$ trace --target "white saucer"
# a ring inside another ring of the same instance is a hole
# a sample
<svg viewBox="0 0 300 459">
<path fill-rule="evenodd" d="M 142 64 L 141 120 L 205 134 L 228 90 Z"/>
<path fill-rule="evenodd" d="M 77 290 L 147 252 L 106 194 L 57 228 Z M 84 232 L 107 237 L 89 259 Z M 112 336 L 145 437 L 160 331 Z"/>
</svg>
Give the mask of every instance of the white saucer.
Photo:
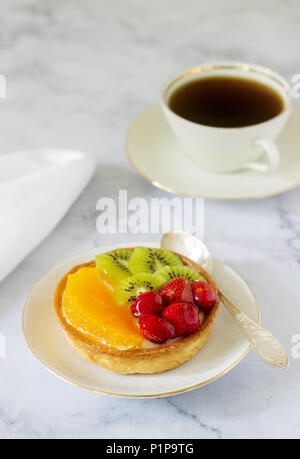
<svg viewBox="0 0 300 459">
<path fill-rule="evenodd" d="M 237 324 L 225 308 L 221 307 L 207 344 L 194 358 L 177 368 L 160 374 L 152 375 L 118 375 L 84 360 L 74 352 L 68 343 L 57 319 L 53 304 L 53 295 L 56 285 L 64 274 L 75 265 L 92 260 L 97 254 L 115 249 L 118 246 L 108 246 L 100 248 L 96 248 L 68 259 L 54 268 L 39 281 L 30 294 L 25 305 L 23 313 L 23 329 L 25 338 L 30 349 L 37 359 L 49 370 L 57 376 L 80 387 L 100 393 L 122 397 L 160 397 L 179 393 L 199 387 L 219 378 L 230 370 L 242 360 L 250 349 L 249 343 Z M 240 308 L 254 320 L 259 321 L 259 307 L 252 291 L 237 273 L 220 261 L 214 260 L 213 276 L 220 287 Z M 123 247 L 138 245 L 131 242 L 130 244 L 118 244 Z M 144 243 L 145 246 L 156 247 L 158 244 Z"/>
<path fill-rule="evenodd" d="M 133 166 L 141 175 L 155 186 L 164 190 L 174 193 L 194 197 L 201 197 L 209 199 L 230 200 L 257 199 L 275 195 L 292 189 L 300 185 L 300 109 L 296 106 L 287 125 L 277 142 L 281 153 L 281 164 L 277 170 L 263 173 L 247 170 L 237 173 L 223 174 L 207 172 L 197 167 L 186 155 L 183 148 L 171 131 L 166 122 L 159 103 L 147 109 L 137 117 L 128 130 L 126 142 L 126 149 L 129 159 Z"/>
</svg>

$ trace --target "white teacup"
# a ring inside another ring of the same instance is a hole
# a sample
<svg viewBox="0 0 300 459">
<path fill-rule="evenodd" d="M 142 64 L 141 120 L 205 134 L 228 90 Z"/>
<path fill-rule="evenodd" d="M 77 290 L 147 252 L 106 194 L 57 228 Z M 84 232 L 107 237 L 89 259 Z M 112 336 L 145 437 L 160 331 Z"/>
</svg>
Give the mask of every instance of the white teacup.
<svg viewBox="0 0 300 459">
<path fill-rule="evenodd" d="M 174 133 L 181 142 L 185 150 L 192 160 L 201 168 L 218 172 L 231 172 L 249 168 L 260 171 L 264 171 L 277 168 L 280 163 L 280 154 L 275 142 L 276 137 L 280 134 L 287 121 L 292 109 L 292 100 L 291 89 L 287 81 L 275 72 L 263 67 L 245 63 L 225 61 L 206 65 L 188 70 L 174 77 L 164 86 L 161 97 L 161 104 L 168 123 Z M 281 96 L 284 106 L 283 111 L 273 118 L 252 126 L 222 128 L 203 125 L 189 121 L 179 116 L 170 109 L 168 103 L 173 92 L 181 86 L 192 80 L 209 77 L 228 76 L 243 78 L 256 81 L 267 85 L 274 90 Z"/>
</svg>

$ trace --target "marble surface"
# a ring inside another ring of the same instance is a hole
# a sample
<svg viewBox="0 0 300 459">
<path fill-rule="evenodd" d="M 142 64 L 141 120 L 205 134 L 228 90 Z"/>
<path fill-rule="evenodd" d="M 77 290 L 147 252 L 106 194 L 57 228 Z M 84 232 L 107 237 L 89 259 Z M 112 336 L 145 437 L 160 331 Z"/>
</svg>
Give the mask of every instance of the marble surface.
<svg viewBox="0 0 300 459">
<path fill-rule="evenodd" d="M 272 67 L 288 78 L 300 72 L 298 46 L 300 35 L 300 9 L 297 0 L 236 1 L 156 0 L 149 2 L 134 0 L 74 0 L 70 2 L 55 0 L 0 0 L 0 72 L 7 78 L 7 100 L 0 100 L 1 138 L 0 153 L 26 148 L 46 146 L 85 149 L 97 154 L 99 167 L 93 180 L 57 228 L 0 286 L 0 333 L 6 337 L 6 359 L 0 359 L 0 437 L 7 438 L 165 438 L 268 438 L 299 437 L 300 427 L 299 401 L 300 359 L 291 358 L 291 367 L 282 373 L 266 366 L 251 352 L 241 364 L 217 382 L 192 392 L 164 399 L 148 400 L 115 399 L 87 392 L 67 384 L 49 373 L 35 360 L 25 345 L 21 329 L 21 313 L 26 296 L 37 280 L 54 265 L 66 257 L 97 245 L 118 242 L 120 235 L 99 235 L 96 230 L 96 202 L 101 196 L 116 197 L 119 189 L 129 189 L 129 196 L 154 197 L 171 196 L 154 188 L 135 173 L 127 161 L 124 149 L 125 132 L 132 119 L 144 108 L 157 101 L 161 85 L 172 73 L 206 60 L 223 59 L 247 60 Z M 280 196 L 255 202 L 207 202 L 205 206 L 206 241 L 215 256 L 225 261 L 238 271 L 254 289 L 261 306 L 263 324 L 279 336 L 291 354 L 292 336 L 300 332 L 299 285 L 300 263 L 300 188 Z M 122 240 L 157 240 L 159 235 L 121 235 Z"/>
</svg>

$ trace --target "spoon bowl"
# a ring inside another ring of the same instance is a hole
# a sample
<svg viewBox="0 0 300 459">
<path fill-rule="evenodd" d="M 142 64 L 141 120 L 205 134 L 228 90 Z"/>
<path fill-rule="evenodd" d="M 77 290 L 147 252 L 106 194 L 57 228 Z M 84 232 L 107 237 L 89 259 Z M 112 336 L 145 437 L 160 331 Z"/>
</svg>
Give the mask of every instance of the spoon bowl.
<svg viewBox="0 0 300 459">
<path fill-rule="evenodd" d="M 183 231 L 179 231 L 177 232 L 173 232 L 167 233 L 162 236 L 161 243 L 161 248 L 168 248 L 185 256 L 186 256 L 203 267 L 206 271 L 210 273 L 212 272 L 213 262 L 212 258 L 207 248 L 202 241 L 201 241 L 196 237 L 190 234 Z"/>
</svg>

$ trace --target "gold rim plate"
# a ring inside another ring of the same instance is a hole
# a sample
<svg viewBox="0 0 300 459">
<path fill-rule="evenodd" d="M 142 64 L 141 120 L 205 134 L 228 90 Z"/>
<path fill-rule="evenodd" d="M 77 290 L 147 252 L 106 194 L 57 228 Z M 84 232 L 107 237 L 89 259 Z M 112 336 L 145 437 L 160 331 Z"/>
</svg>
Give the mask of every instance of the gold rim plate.
<svg viewBox="0 0 300 459">
<path fill-rule="evenodd" d="M 185 386 L 177 390 L 161 391 L 154 393 L 135 394 L 121 393 L 93 388 L 67 377 L 61 373 L 57 367 L 50 361 L 46 361 L 41 354 L 36 337 L 31 335 L 35 327 L 41 327 L 41 325 L 36 325 L 34 320 L 28 327 L 28 314 L 32 307 L 33 299 L 42 282 L 44 284 L 43 289 L 51 299 L 50 303 L 52 303 L 53 287 L 47 286 L 47 279 L 59 276 L 68 270 L 68 268 L 82 262 L 91 260 L 95 254 L 111 250 L 117 246 L 111 246 L 103 248 L 94 249 L 74 257 L 55 267 L 40 280 L 30 293 L 24 306 L 22 318 L 22 327 L 25 340 L 31 352 L 45 368 L 61 379 L 78 387 L 97 393 L 119 397 L 136 398 L 151 398 L 168 396 L 178 394 L 198 388 L 218 379 L 239 364 L 251 348 L 250 344 L 228 367 L 199 383 Z M 257 300 L 253 292 L 246 282 L 236 273 L 231 269 L 218 260 L 214 262 L 219 266 L 218 271 L 231 273 L 232 278 L 237 279 L 234 282 L 239 282 L 247 291 L 253 305 L 250 307 L 255 308 L 252 312 L 259 324 L 260 321 L 260 312 Z M 57 338 L 57 329 L 51 337 L 51 342 L 55 342 Z M 53 307 L 52 304 L 47 306 L 43 306 L 43 303 L 38 302 L 38 308 L 42 307 Z M 145 246 L 157 247 L 157 244 L 144 243 Z M 120 247 L 132 246 L 133 243 L 117 245 Z M 84 364 L 94 365 L 89 362 L 83 361 L 80 357 L 76 355 Z M 124 376 L 123 374 L 122 378 L 132 378 L 132 375 Z M 229 277 L 227 282 L 233 282 Z M 173 373 L 176 369 L 166 373 Z M 208 339 L 217 339 L 212 336 Z M 69 346 L 66 340 L 64 345 Z M 218 272 L 216 279 L 218 283 Z M 43 336 L 43 331 L 41 330 L 41 336 Z M 234 321 L 230 316 L 229 320 Z M 148 377 L 143 374 L 142 377 Z M 44 324 L 45 327 L 49 324 Z M 238 326 L 233 323 L 234 326 Z M 85 367 L 83 366 L 83 372 Z"/>
</svg>

